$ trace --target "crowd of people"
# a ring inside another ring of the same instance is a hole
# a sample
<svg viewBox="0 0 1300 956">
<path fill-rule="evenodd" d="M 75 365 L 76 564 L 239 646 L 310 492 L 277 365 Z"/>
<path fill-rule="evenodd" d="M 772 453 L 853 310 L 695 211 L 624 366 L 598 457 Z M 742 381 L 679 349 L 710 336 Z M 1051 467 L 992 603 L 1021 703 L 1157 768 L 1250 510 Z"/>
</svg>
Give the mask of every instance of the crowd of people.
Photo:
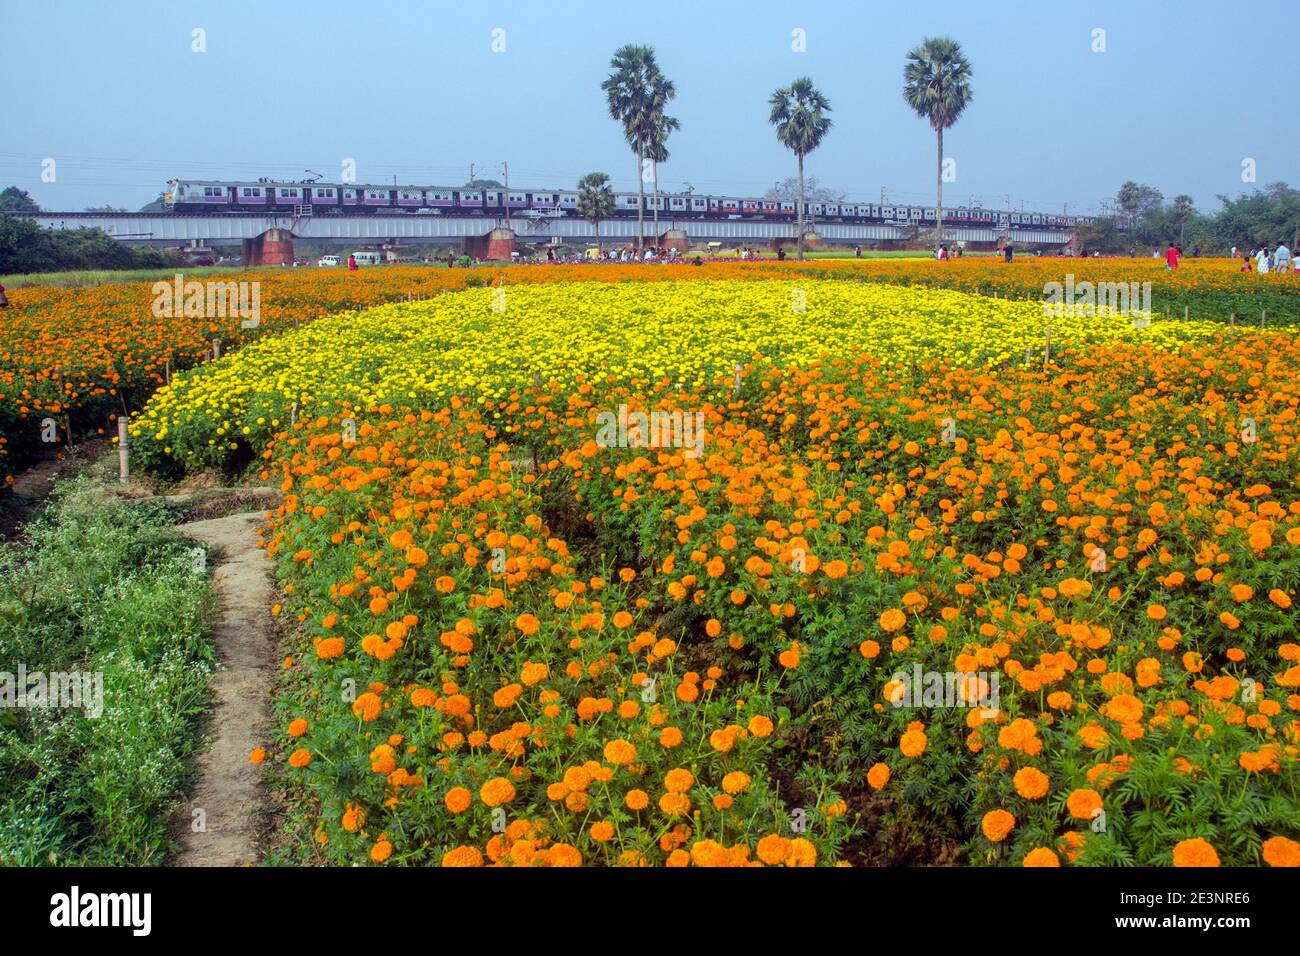
<svg viewBox="0 0 1300 956">
<path fill-rule="evenodd" d="M 1271 249 L 1266 242 L 1248 252 L 1232 246 L 1232 258 L 1242 258 L 1241 272 L 1256 272 L 1260 274 L 1267 274 L 1271 272 L 1279 274 L 1293 274 L 1300 273 L 1300 262 L 1285 243 L 1279 241 Z"/>
</svg>

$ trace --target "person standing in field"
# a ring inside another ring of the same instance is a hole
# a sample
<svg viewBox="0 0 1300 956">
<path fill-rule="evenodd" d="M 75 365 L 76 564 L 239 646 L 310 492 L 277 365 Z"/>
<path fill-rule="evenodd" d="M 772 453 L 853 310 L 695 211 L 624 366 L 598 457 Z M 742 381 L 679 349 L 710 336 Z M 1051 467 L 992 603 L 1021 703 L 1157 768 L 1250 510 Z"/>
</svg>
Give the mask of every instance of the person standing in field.
<svg viewBox="0 0 1300 956">
<path fill-rule="evenodd" d="M 1179 268 L 1180 250 L 1173 243 L 1167 245 L 1165 253 L 1166 268 L 1170 270 Z"/>
<path fill-rule="evenodd" d="M 1274 269 L 1280 274 L 1285 274 L 1290 271 L 1291 267 L 1292 254 L 1290 249 L 1283 243 L 1279 243 L 1274 252 Z"/>
<path fill-rule="evenodd" d="M 357 264 L 355 254 L 350 254 L 348 262 L 348 267 L 350 271 L 356 271 L 358 267 Z"/>
<path fill-rule="evenodd" d="M 1013 245 L 1008 242 L 1005 246 L 1003 251 L 1004 257 L 1004 262 L 1009 263 L 1013 262 Z"/>
</svg>

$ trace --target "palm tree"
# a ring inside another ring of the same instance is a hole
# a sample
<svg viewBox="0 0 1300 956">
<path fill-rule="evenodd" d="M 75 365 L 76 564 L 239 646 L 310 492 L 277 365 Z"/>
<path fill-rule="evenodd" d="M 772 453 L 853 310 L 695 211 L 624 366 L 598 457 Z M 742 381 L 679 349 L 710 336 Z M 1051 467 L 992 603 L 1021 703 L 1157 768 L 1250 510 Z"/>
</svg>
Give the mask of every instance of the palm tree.
<svg viewBox="0 0 1300 956">
<path fill-rule="evenodd" d="M 646 145 L 646 155 L 651 161 L 652 182 L 654 235 L 659 237 L 657 175 L 658 165 L 667 161 L 670 154 L 665 145 L 668 135 L 673 131 L 680 128 L 680 122 L 675 118 L 660 114 L 657 122 L 650 132 Z"/>
<path fill-rule="evenodd" d="M 903 96 L 908 105 L 921 117 L 928 121 L 937 134 L 937 245 L 943 241 L 942 183 L 943 179 L 943 130 L 955 124 L 973 96 L 969 80 L 973 71 L 956 40 L 945 38 L 928 38 L 908 53 L 904 73 Z"/>
<path fill-rule="evenodd" d="M 602 220 L 613 215 L 615 208 L 615 198 L 608 175 L 600 172 L 593 172 L 585 175 L 578 182 L 577 211 L 583 218 L 592 223 L 596 231 L 597 250 L 600 251 L 600 224 Z"/>
<path fill-rule="evenodd" d="M 617 50 L 611 60 L 611 74 L 602 84 L 602 90 L 606 93 L 610 117 L 623 123 L 625 137 L 637 156 L 638 210 L 638 251 L 643 247 L 644 200 L 643 168 L 648 146 L 668 119 L 663 112 L 668 101 L 675 97 L 675 86 L 660 72 L 652 46 L 625 45 Z"/>
<path fill-rule="evenodd" d="M 778 140 L 796 154 L 798 162 L 797 255 L 800 260 L 804 259 L 803 220 L 805 211 L 804 192 L 804 157 L 818 146 L 833 123 L 827 115 L 831 110 L 829 102 L 807 77 L 799 77 L 787 88 L 778 89 L 771 97 L 769 122 L 775 126 Z"/>
</svg>

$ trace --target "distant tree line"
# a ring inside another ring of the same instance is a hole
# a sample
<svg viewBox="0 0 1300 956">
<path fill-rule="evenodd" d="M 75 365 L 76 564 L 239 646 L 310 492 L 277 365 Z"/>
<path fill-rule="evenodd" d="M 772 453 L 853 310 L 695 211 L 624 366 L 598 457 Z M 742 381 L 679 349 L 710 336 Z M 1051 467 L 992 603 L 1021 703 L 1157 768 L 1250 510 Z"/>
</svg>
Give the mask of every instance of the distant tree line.
<svg viewBox="0 0 1300 956">
<path fill-rule="evenodd" d="M 29 219 L 13 218 L 0 212 L 0 275 L 54 271 L 81 270 L 161 268 L 179 264 L 183 261 L 175 251 L 127 245 L 99 229 L 83 228 L 58 230 L 46 229 Z"/>
<path fill-rule="evenodd" d="M 1223 254 L 1233 247 L 1248 249 L 1285 242 L 1293 248 L 1300 244 L 1300 192 L 1284 183 L 1275 183 L 1235 199 L 1219 194 L 1220 209 L 1205 213 L 1197 210 L 1191 196 L 1179 195 L 1166 202 L 1161 191 L 1151 186 L 1129 181 L 1121 186 L 1114 200 L 1116 215 L 1078 228 L 1077 235 L 1088 252 L 1149 254 L 1151 249 L 1173 243 L 1186 250 L 1198 247 L 1205 253 Z"/>
</svg>

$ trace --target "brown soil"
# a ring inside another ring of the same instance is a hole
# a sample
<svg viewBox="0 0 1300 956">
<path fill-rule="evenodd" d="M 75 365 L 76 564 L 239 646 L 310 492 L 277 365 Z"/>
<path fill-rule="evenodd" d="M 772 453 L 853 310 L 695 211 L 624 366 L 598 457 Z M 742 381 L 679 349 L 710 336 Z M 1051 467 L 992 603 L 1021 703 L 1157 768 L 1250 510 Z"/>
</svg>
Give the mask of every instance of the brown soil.
<svg viewBox="0 0 1300 956">
<path fill-rule="evenodd" d="M 175 530 L 213 549 L 218 562 L 211 577 L 219 600 L 219 618 L 212 634 L 221 665 L 212 682 L 214 702 L 210 712 L 208 748 L 196 760 L 197 779 L 183 812 L 182 848 L 171 863 L 177 866 L 227 866 L 252 864 L 258 862 L 258 837 L 267 807 L 260 769 L 249 762 L 249 755 L 264 737 L 269 717 L 268 694 L 274 682 L 277 645 L 269 613 L 273 597 L 269 558 L 256 545 L 255 530 L 261 513 L 242 513 L 177 525 Z M 190 823 L 196 810 L 204 810 L 206 829 L 196 833 Z"/>
<path fill-rule="evenodd" d="M 7 491 L 0 490 L 0 542 L 21 538 L 25 525 L 41 511 L 56 479 L 68 476 L 101 458 L 110 445 L 107 439 L 98 438 L 76 445 L 71 450 L 62 445 L 48 457 L 15 476 Z"/>
</svg>

